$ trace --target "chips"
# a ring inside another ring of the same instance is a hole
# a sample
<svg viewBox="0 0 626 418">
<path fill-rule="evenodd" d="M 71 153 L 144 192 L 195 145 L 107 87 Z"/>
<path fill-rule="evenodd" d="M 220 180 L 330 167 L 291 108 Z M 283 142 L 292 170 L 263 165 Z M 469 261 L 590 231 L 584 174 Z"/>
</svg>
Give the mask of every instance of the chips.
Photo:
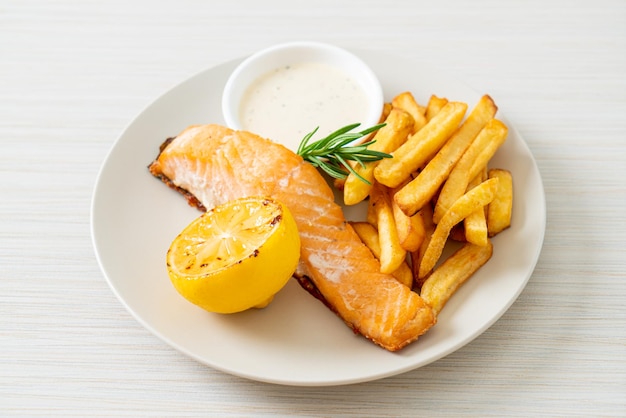
<svg viewBox="0 0 626 418">
<path fill-rule="evenodd" d="M 414 126 L 411 133 L 414 133 L 421 129 L 427 122 L 426 114 L 426 108 L 418 104 L 410 92 L 404 92 L 395 97 L 389 105 L 393 108 L 400 109 L 410 114 L 414 122 Z"/>
<path fill-rule="evenodd" d="M 491 169 L 488 173 L 489 178 L 499 178 L 499 185 L 494 199 L 489 206 L 487 212 L 487 228 L 489 237 L 492 237 L 508 228 L 511 224 L 513 197 L 513 182 L 511 173 L 507 170 L 501 169 Z"/>
<path fill-rule="evenodd" d="M 411 252 L 410 255 L 414 280 L 415 289 L 419 291 L 425 279 L 419 277 L 419 267 L 429 244 L 436 227 L 436 225 L 433 221 L 433 207 L 428 203 L 418 213 L 424 227 L 424 237 L 417 251 Z"/>
<path fill-rule="evenodd" d="M 423 278 L 434 268 L 441 255 L 446 242 L 452 228 L 457 224 L 475 211 L 483 208 L 493 200 L 498 186 L 499 178 L 492 178 L 482 183 L 469 191 L 458 199 L 445 214 L 437 225 L 424 254 L 418 270 L 418 278 Z"/>
<path fill-rule="evenodd" d="M 382 152 L 389 153 L 396 149 L 405 142 L 414 125 L 413 118 L 409 113 L 399 109 L 392 108 L 389 114 L 385 120 L 386 125 L 378 130 L 373 138 L 374 143 L 370 145 L 369 149 Z M 371 189 L 374 178 L 374 170 L 379 161 L 365 162 L 364 165 L 355 164 L 353 168 L 361 177 L 367 180 L 369 184 L 364 182 L 352 172 L 348 175 L 343 186 L 344 196 L 344 204 L 349 205 L 357 204 L 367 198 Z"/>
<path fill-rule="evenodd" d="M 346 205 L 367 201 L 367 218 L 351 224 L 364 243 L 380 262 L 381 272 L 390 274 L 422 296 L 438 315 L 459 287 L 471 277 L 491 258 L 495 246 L 490 239 L 511 226 L 513 202 L 513 183 L 511 173 L 504 169 L 488 167 L 491 159 L 506 140 L 508 129 L 504 123 L 496 118 L 497 107 L 491 96 L 483 95 L 467 115 L 468 104 L 433 95 L 425 106 L 418 103 L 411 92 L 402 92 L 385 105 L 383 116 L 386 126 L 376 133 L 371 148 L 389 153 L 393 157 L 361 166 L 354 166 L 358 173 L 369 181 L 369 186 L 352 174 L 343 182 L 334 183 L 342 192 Z M 451 240 L 461 247 L 446 258 L 444 249 Z"/>
<path fill-rule="evenodd" d="M 431 274 L 421 287 L 420 295 L 431 307 L 437 316 L 447 302 L 458 288 L 465 282 L 481 267 L 491 258 L 493 251 L 493 246 L 490 241 L 487 246 L 479 246 L 469 243 L 463 246 L 441 264 L 441 266 Z"/>
<path fill-rule="evenodd" d="M 411 252 L 419 249 L 424 238 L 425 233 L 423 220 L 419 213 L 409 216 L 404 212 L 396 202 L 395 195 L 397 189 L 392 191 L 391 198 L 391 203 L 399 241 L 402 248 Z M 401 186 L 399 190 L 403 190 Z"/>
<path fill-rule="evenodd" d="M 449 101 L 445 98 L 441 98 L 435 95 L 431 95 L 431 96 L 425 110 L 426 120 L 429 121 L 437 114 L 441 111 L 441 110 Z"/>
<path fill-rule="evenodd" d="M 481 246 L 486 246 L 488 243 L 488 231 L 486 219 L 486 212 L 485 208 L 480 208 L 472 213 L 464 219 L 462 231 L 466 241 Z M 468 189 L 474 188 L 487 179 L 487 172 L 486 167 L 468 184 Z"/>
<path fill-rule="evenodd" d="M 395 200 L 405 213 L 412 214 L 418 211 L 427 201 L 431 200 L 450 173 L 457 162 L 481 130 L 495 115 L 497 109 L 491 97 L 484 95 L 462 125 L 450 138 L 423 170 L 397 194 Z"/>
<path fill-rule="evenodd" d="M 500 121 L 496 119 L 491 119 L 476 137 L 450 173 L 439 194 L 435 208 L 434 215 L 434 221 L 437 223 L 456 200 L 465 193 L 470 182 L 487 164 L 490 158 L 494 155 L 496 150 L 504 143 L 508 130 L 506 126 Z"/>
<path fill-rule="evenodd" d="M 379 232 L 380 249 L 381 255 L 380 254 L 381 273 L 392 273 L 405 261 L 407 252 L 401 245 L 393 213 L 390 191 L 376 183 L 373 188 L 370 196 L 376 217 L 377 228 Z"/>
<path fill-rule="evenodd" d="M 370 250 L 375 257 L 380 260 L 381 256 L 381 250 L 378 231 L 374 226 L 367 222 L 350 222 L 353 228 L 362 241 Z M 413 286 L 413 273 L 405 259 L 396 270 L 390 273 L 400 282 L 410 288 Z"/>
<path fill-rule="evenodd" d="M 375 180 L 388 187 L 397 187 L 414 172 L 422 167 L 443 145 L 450 136 L 457 128 L 463 117 L 467 108 L 467 104 L 459 102 L 449 102 L 421 129 L 409 137 L 405 143 L 391 153 L 393 158 L 383 159 L 376 167 L 374 171 Z"/>
</svg>

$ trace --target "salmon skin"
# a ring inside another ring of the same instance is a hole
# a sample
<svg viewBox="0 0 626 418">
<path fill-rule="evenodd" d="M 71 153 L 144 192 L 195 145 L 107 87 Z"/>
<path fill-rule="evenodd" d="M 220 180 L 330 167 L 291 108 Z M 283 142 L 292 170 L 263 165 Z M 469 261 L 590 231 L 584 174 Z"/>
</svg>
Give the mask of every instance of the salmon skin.
<svg viewBox="0 0 626 418">
<path fill-rule="evenodd" d="M 379 263 L 347 222 L 340 206 L 335 203 L 332 190 L 317 169 L 283 146 L 245 131 L 236 131 L 217 125 L 195 125 L 188 128 L 162 145 L 158 157 L 149 166 L 150 172 L 169 186 L 185 195 L 189 204 L 205 210 L 237 198 L 249 196 L 268 196 L 280 201 L 290 209 L 296 221 L 301 239 L 301 257 L 295 276 L 304 289 L 320 300 L 356 332 L 389 351 L 396 351 L 416 340 L 436 322 L 433 312 L 420 296 L 389 275 L 380 273 Z"/>
</svg>

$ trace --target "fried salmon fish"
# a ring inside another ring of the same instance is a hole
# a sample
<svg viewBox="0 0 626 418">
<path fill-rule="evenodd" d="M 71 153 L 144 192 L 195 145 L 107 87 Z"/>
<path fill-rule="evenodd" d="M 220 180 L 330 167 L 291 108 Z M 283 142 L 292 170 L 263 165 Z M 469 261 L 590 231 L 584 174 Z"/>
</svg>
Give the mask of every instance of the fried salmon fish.
<svg viewBox="0 0 626 418">
<path fill-rule="evenodd" d="M 341 208 L 334 200 L 333 192 L 319 172 L 299 156 L 281 145 L 248 132 L 236 131 L 217 125 L 190 126 L 174 138 L 168 139 L 161 147 L 158 157 L 149 166 L 150 172 L 169 186 L 184 194 L 190 204 L 204 210 L 237 198 L 249 196 L 269 196 L 281 201 L 290 209 L 296 221 L 301 239 L 301 257 L 295 276 L 301 285 L 334 312 L 353 330 L 388 350 L 395 351 L 414 341 L 434 324 L 436 320 L 432 310 L 421 297 L 390 275 L 380 273 L 380 264 L 346 221 Z"/>
</svg>

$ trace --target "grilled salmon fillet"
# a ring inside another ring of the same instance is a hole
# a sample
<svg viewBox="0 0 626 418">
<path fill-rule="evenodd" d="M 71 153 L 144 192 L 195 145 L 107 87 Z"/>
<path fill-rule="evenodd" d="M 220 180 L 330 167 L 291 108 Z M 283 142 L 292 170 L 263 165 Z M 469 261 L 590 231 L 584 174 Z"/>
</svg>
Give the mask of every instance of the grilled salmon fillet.
<svg viewBox="0 0 626 418">
<path fill-rule="evenodd" d="M 217 125 L 200 125 L 189 127 L 162 145 L 158 157 L 148 167 L 152 174 L 185 195 L 190 204 L 204 210 L 237 198 L 248 196 L 268 196 L 283 202 L 291 211 L 296 221 L 301 239 L 301 256 L 296 275 L 301 285 L 324 303 L 355 331 L 388 350 L 395 351 L 414 341 L 434 324 L 436 320 L 432 310 L 421 297 L 389 275 L 380 273 L 380 264 L 346 221 L 340 206 L 335 203 L 333 193 L 326 181 L 315 168 L 287 148 L 248 132 L 236 131 Z"/>
</svg>

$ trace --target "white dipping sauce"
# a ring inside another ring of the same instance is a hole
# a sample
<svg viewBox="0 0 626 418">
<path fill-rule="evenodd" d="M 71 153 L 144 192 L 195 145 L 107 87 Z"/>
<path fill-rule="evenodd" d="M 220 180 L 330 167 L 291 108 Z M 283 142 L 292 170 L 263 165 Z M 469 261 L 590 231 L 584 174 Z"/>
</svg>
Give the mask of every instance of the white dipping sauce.
<svg viewBox="0 0 626 418">
<path fill-rule="evenodd" d="M 349 124 L 365 122 L 369 105 L 364 91 L 349 75 L 330 65 L 310 62 L 286 66 L 274 70 L 264 75 L 251 84 L 242 97 L 240 112 L 240 119 L 244 129 L 280 143 L 295 151 L 304 136 L 318 127 L 320 128 L 312 140 L 319 139 L 337 129 Z"/>
</svg>

